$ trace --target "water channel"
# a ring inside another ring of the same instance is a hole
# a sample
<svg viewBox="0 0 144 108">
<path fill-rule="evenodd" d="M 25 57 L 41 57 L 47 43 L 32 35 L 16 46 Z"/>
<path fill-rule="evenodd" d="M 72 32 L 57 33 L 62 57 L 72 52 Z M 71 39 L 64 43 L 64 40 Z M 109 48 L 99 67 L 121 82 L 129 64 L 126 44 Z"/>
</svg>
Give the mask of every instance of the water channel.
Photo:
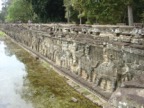
<svg viewBox="0 0 144 108">
<path fill-rule="evenodd" d="M 12 42 L 8 39 L 0 39 L 0 108 L 99 108 L 94 104 L 88 100 L 78 93 L 71 87 L 66 83 L 66 79 L 65 79 L 60 76 L 50 68 L 48 64 L 36 59 L 27 52 L 17 45 Z M 73 102 L 71 97 L 75 97 L 78 101 L 79 102 Z"/>
</svg>

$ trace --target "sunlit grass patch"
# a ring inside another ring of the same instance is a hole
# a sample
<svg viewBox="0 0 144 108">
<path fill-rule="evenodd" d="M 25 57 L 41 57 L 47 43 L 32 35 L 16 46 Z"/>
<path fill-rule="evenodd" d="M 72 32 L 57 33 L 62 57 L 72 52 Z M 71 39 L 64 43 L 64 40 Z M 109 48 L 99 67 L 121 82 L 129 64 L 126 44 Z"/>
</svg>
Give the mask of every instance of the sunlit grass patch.
<svg viewBox="0 0 144 108">
<path fill-rule="evenodd" d="M 0 32 L 0 37 L 3 36 L 5 36 L 5 33 L 1 31 Z"/>
</svg>

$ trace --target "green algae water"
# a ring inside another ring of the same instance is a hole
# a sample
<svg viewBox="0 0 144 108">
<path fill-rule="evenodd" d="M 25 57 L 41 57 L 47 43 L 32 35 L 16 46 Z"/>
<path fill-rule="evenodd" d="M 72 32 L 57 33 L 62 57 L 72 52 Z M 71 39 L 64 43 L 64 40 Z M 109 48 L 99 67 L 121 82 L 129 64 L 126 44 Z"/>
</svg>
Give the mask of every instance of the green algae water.
<svg viewBox="0 0 144 108">
<path fill-rule="evenodd" d="M 0 40 L 0 108 L 99 108 L 94 104 L 90 101 L 85 98 L 78 93 L 71 87 L 66 83 L 66 79 L 65 79 L 60 76 L 50 68 L 48 64 L 36 59 L 33 57 L 27 52 L 21 48 L 17 45 L 13 43 L 10 40 L 6 39 L 4 40 Z M 72 98 L 72 97 L 76 98 L 78 101 L 73 103 Z"/>
</svg>

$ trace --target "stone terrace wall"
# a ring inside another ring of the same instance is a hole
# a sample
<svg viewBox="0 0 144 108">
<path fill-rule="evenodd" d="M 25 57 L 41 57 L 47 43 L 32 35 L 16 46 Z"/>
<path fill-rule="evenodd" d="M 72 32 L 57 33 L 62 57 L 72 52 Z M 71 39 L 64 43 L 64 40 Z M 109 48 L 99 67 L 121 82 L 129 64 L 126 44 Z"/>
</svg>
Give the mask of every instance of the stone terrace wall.
<svg viewBox="0 0 144 108">
<path fill-rule="evenodd" d="M 144 40 L 143 29 L 124 26 L 108 26 L 110 25 L 105 26 L 95 25 L 91 26 L 83 25 L 82 26 L 58 24 L 1 24 L 0 29 L 6 33 L 12 38 L 16 41 L 27 46 L 33 50 L 38 52 L 53 62 L 58 66 L 65 69 L 70 72 L 80 77 L 84 80 L 91 83 L 94 87 L 98 87 L 106 92 L 111 93 L 116 90 L 116 88 L 121 86 L 124 82 L 132 80 L 134 76 L 144 74 Z"/>
</svg>

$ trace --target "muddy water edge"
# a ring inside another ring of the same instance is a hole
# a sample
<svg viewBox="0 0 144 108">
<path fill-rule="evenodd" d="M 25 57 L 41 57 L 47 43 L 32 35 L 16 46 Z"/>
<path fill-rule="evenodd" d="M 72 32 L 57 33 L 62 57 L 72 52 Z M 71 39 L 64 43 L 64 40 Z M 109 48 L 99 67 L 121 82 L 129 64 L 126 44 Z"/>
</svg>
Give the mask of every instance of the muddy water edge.
<svg viewBox="0 0 144 108">
<path fill-rule="evenodd" d="M 1 44 L 2 42 L 5 46 L 5 51 L 7 56 L 15 56 L 16 60 L 20 62 L 20 63 L 24 65 L 22 70 L 24 71 L 24 74 L 17 74 L 19 75 L 14 78 L 20 77 L 22 81 L 21 86 L 17 89 L 13 88 L 17 86 L 18 85 L 14 84 L 15 86 L 11 88 L 10 89 L 15 89 L 13 90 L 8 90 L 14 92 L 17 96 L 18 94 L 20 98 L 26 104 L 21 103 L 21 107 L 16 107 L 15 105 L 15 108 L 99 108 L 98 106 L 87 99 L 78 93 L 71 87 L 66 83 L 66 79 L 62 77 L 58 74 L 52 69 L 50 67 L 47 63 L 41 61 L 36 59 L 30 54 L 26 51 L 14 43 L 9 39 L 1 37 L 0 42 Z M 8 107 L 1 107 L 4 108 L 12 108 L 12 105 L 7 102 L 6 106 L 10 106 Z M 7 77 L 11 76 L 11 74 L 16 74 L 14 73 L 6 73 Z M 72 101 L 73 96 L 78 101 L 76 102 Z M 4 68 L 11 69 L 9 65 L 12 65 L 10 64 L 9 64 Z M 1 106 L 6 104 L 0 103 L 0 107 Z M 9 89 L 8 85 L 6 89 Z M 9 92 L 9 95 L 11 95 L 11 92 Z M 19 66 L 20 65 L 16 66 L 19 67 Z M 5 81 L 7 81 L 6 78 Z M 1 68 L 0 71 L 1 73 Z M 20 70 L 19 73 L 21 72 Z M 1 97 L 0 100 L 1 102 Z"/>
</svg>

